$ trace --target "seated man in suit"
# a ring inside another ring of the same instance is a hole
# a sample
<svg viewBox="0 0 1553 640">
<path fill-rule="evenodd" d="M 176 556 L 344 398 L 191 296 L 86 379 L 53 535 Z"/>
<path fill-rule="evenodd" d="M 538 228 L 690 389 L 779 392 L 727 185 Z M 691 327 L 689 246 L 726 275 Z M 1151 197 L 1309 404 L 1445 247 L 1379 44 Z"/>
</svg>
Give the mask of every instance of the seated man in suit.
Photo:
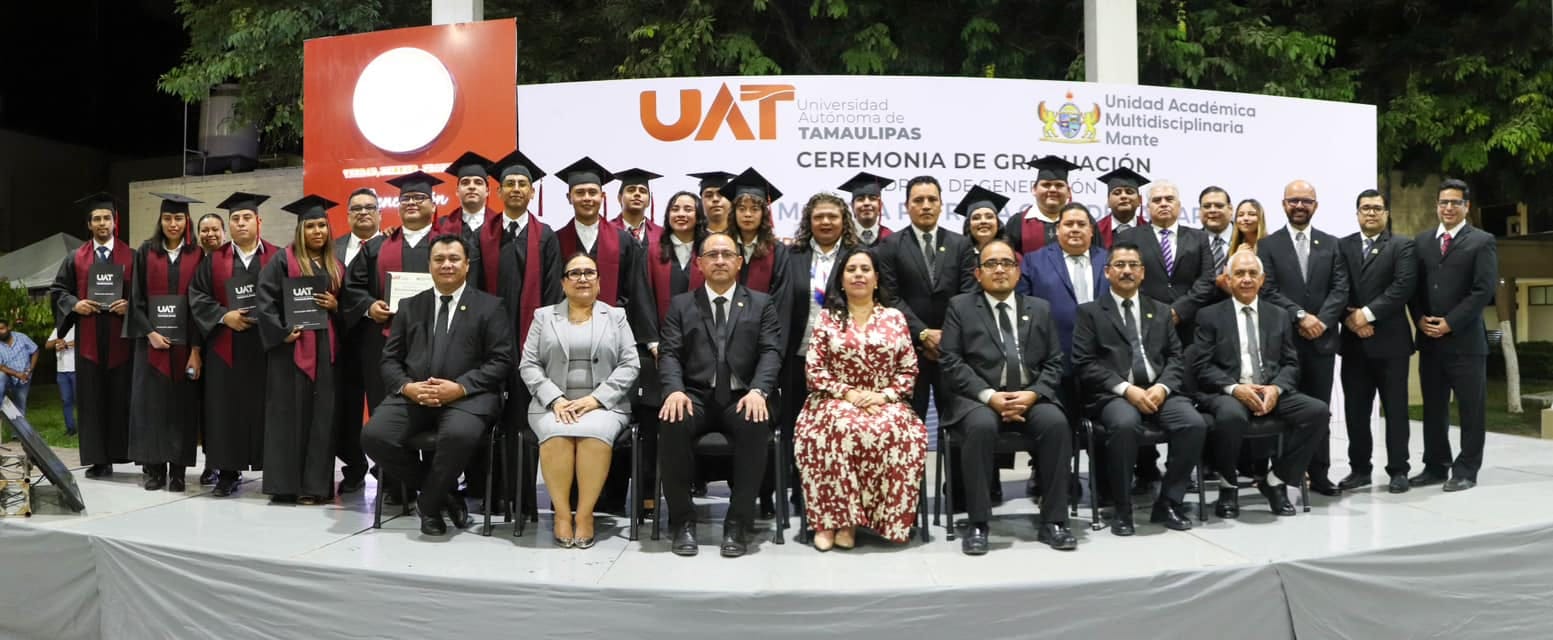
<svg viewBox="0 0 1553 640">
<path fill-rule="evenodd" d="M 1037 539 L 1059 550 L 1075 550 L 1077 542 L 1066 526 L 1068 502 L 1068 463 L 1071 457 L 1072 435 L 1058 396 L 1063 358 L 1048 302 L 1014 293 L 1020 265 L 1010 244 L 996 239 L 984 246 L 975 273 L 984 292 L 961 294 L 951 299 L 946 316 L 940 350 L 944 385 L 950 393 L 943 424 L 963 434 L 960 481 L 965 484 L 969 530 L 962 540 L 962 551 L 969 556 L 988 552 L 988 523 L 991 513 L 989 483 L 999 429 L 1017 429 L 1033 437 L 1042 495 Z"/>
<path fill-rule="evenodd" d="M 732 495 L 725 518 L 721 554 L 725 557 L 741 557 L 747 550 L 746 528 L 751 524 L 755 500 L 766 468 L 765 454 L 772 435 L 768 396 L 776 391 L 781 363 L 781 334 L 776 303 L 769 296 L 737 285 L 742 260 L 733 237 L 724 232 L 712 232 L 703 240 L 698 261 L 707 285 L 674 297 L 666 316 L 658 349 L 660 381 L 665 395 L 659 418 L 660 473 L 673 534 L 672 553 L 683 556 L 697 555 L 695 510 L 690 492 L 694 442 L 707 432 L 718 431 L 726 436 L 734 448 Z"/>
<path fill-rule="evenodd" d="M 405 300 L 393 317 L 390 334 L 382 353 L 381 375 L 390 395 L 376 408 L 362 434 L 362 447 L 384 470 L 388 477 L 403 479 L 415 498 L 423 535 L 444 536 L 448 531 L 441 515 L 445 508 L 456 528 L 468 527 L 469 513 L 462 497 L 454 494 L 457 480 L 473 455 L 486 428 L 501 413 L 501 392 L 513 366 L 514 338 L 500 299 L 467 284 L 469 266 L 467 242 L 455 234 L 436 237 L 430 248 L 430 269 L 435 287 Z M 436 451 L 429 468 L 424 470 L 405 442 L 415 433 L 433 429 L 437 431 Z"/>
<path fill-rule="evenodd" d="M 1214 414 L 1214 460 L 1218 465 L 1221 486 L 1215 512 L 1221 518 L 1239 517 L 1238 490 L 1234 482 L 1241 443 L 1252 416 L 1273 415 L 1287 422 L 1283 454 L 1273 465 L 1272 474 L 1257 478 L 1258 489 L 1267 499 L 1274 514 L 1289 516 L 1297 514 L 1287 496 L 1287 483 L 1299 484 L 1318 445 L 1328 437 L 1329 410 L 1326 404 L 1297 391 L 1299 361 L 1294 342 L 1294 330 L 1287 311 L 1258 296 L 1265 279 L 1261 260 L 1248 252 L 1237 252 L 1228 263 L 1233 298 L 1203 308 L 1197 317 L 1195 338 L 1189 352 L 1204 404 Z M 1274 485 L 1272 475 L 1276 475 L 1279 483 Z"/>
<path fill-rule="evenodd" d="M 1180 340 L 1172 326 L 1169 306 L 1137 294 L 1146 275 L 1136 244 L 1114 243 L 1105 272 L 1111 289 L 1093 302 L 1080 305 L 1073 337 L 1074 376 L 1079 379 L 1087 411 L 1105 431 L 1105 445 L 1113 499 L 1117 509 L 1111 532 L 1121 537 L 1134 534 L 1129 486 L 1144 424 L 1168 432 L 1169 456 L 1159 495 L 1149 520 L 1181 532 L 1192 527 L 1183 503 L 1191 470 L 1198 463 L 1206 429 L 1203 419 L 1182 390 L 1185 376 Z"/>
</svg>

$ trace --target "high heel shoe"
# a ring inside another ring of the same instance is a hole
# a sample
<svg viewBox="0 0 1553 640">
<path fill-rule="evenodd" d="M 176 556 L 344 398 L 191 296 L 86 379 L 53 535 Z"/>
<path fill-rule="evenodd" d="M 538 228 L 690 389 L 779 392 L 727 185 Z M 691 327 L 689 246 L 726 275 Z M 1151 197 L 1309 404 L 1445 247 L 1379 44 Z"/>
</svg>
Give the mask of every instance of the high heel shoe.
<svg viewBox="0 0 1553 640">
<path fill-rule="evenodd" d="M 855 546 L 855 528 L 848 528 L 846 529 L 838 530 L 835 535 L 834 545 L 841 550 L 852 550 Z"/>
<path fill-rule="evenodd" d="M 833 531 L 818 531 L 813 533 L 813 545 L 815 549 L 821 552 L 826 552 L 831 550 L 834 546 L 834 541 L 835 535 Z"/>
<path fill-rule="evenodd" d="M 595 545 L 596 541 L 595 535 L 589 535 L 585 537 L 578 535 L 574 535 L 573 541 L 576 548 L 581 549 L 587 549 L 592 547 Z M 574 530 L 579 527 L 574 521 Z M 594 529 L 591 525 L 589 528 Z"/>
<path fill-rule="evenodd" d="M 574 536 L 569 535 L 563 536 L 559 533 L 558 528 L 553 528 L 553 544 L 558 547 L 565 549 L 573 548 L 576 544 L 576 540 Z M 573 528 L 569 526 L 568 528 Z"/>
</svg>

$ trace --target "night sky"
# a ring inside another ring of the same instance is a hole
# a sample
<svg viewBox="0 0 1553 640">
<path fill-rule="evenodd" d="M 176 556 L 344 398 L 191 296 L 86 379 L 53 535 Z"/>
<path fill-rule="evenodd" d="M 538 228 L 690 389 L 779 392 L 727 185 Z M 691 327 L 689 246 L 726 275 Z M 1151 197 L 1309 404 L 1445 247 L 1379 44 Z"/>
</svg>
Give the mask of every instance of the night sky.
<svg viewBox="0 0 1553 640">
<path fill-rule="evenodd" d="M 179 99 L 156 90 L 157 78 L 178 63 L 188 40 L 170 0 L 94 0 L 54 2 L 29 1 L 6 3 L 6 36 L 0 39 L 8 76 L 0 84 L 0 128 L 94 147 L 124 158 L 177 155 L 182 144 L 183 104 Z"/>
</svg>

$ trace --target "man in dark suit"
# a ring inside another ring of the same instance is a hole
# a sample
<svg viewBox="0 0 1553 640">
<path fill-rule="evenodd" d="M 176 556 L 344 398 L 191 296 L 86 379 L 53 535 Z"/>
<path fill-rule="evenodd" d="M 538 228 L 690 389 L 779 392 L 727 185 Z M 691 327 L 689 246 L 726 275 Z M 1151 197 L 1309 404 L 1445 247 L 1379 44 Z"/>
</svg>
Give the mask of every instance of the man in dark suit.
<svg viewBox="0 0 1553 640">
<path fill-rule="evenodd" d="M 665 396 L 660 414 L 660 472 L 674 537 L 671 550 L 677 555 L 692 556 L 699 552 L 695 535 L 696 515 L 690 492 L 694 442 L 713 430 L 725 435 L 734 448 L 732 494 L 725 519 L 721 553 L 725 557 L 741 557 L 747 550 L 747 528 L 752 521 L 755 500 L 766 468 L 765 453 L 771 438 L 771 417 L 767 400 L 776 391 L 781 367 L 781 350 L 777 304 L 767 296 L 736 284 L 742 260 L 732 236 L 718 231 L 704 238 L 698 259 L 707 286 L 674 297 L 666 317 L 658 351 L 660 379 Z"/>
<path fill-rule="evenodd" d="M 858 245 L 868 247 L 877 246 L 892 234 L 892 230 L 883 225 L 882 189 L 895 180 L 865 172 L 861 172 L 837 188 L 852 194 L 851 207 Z"/>
<path fill-rule="evenodd" d="M 406 300 L 392 319 L 391 331 L 382 354 L 382 379 L 392 392 L 375 411 L 361 434 L 362 448 L 384 468 L 387 476 L 403 480 L 412 493 L 419 492 L 416 503 L 423 535 L 440 536 L 448 533 L 442 514 L 444 508 L 457 528 L 469 526 L 468 510 L 462 498 L 454 495 L 458 478 L 474 454 L 484 431 L 501 413 L 501 393 L 513 365 L 513 335 L 500 299 L 466 284 L 469 269 L 467 243 L 457 235 L 443 235 L 432 241 L 430 267 L 435 287 Z M 432 429 L 438 431 L 435 455 L 425 471 L 405 442 L 415 433 Z"/>
<path fill-rule="evenodd" d="M 1111 531 L 1120 537 L 1135 533 L 1130 496 L 1131 476 L 1145 425 L 1168 432 L 1169 455 L 1160 493 L 1149 520 L 1181 532 L 1192 527 L 1184 502 L 1190 471 L 1198 463 L 1206 431 L 1205 423 L 1188 396 L 1179 392 L 1184 388 L 1185 372 L 1181 343 L 1169 320 L 1169 309 L 1164 304 L 1137 294 L 1145 275 L 1136 245 L 1114 244 L 1106 270 L 1111 289 L 1095 301 L 1080 305 L 1073 341 L 1074 376 L 1080 380 L 1085 409 L 1103 432 L 1115 513 Z"/>
<path fill-rule="evenodd" d="M 1498 280 L 1495 236 L 1467 223 L 1471 200 L 1470 187 L 1462 180 L 1449 179 L 1441 183 L 1437 203 L 1438 227 L 1421 233 L 1413 240 L 1418 257 L 1418 283 L 1409 307 L 1417 332 L 1420 386 L 1424 400 L 1424 471 L 1408 480 L 1413 487 L 1444 483 L 1444 491 L 1458 491 L 1474 488 L 1481 465 L 1485 434 L 1486 358 L 1488 351 L 1482 313 L 1492 300 Z M 1453 462 L 1448 437 L 1449 400 L 1453 392 L 1457 400 L 1461 431 L 1461 451 Z"/>
<path fill-rule="evenodd" d="M 1314 228 L 1311 223 L 1318 206 L 1316 189 L 1305 180 L 1296 180 L 1286 185 L 1282 202 L 1289 224 L 1257 243 L 1257 252 L 1265 267 L 1265 282 L 1261 297 L 1287 311 L 1298 332 L 1296 347 L 1299 358 L 1299 381 L 1296 386 L 1302 393 L 1330 405 L 1335 358 L 1339 345 L 1339 329 L 1349 297 L 1349 273 L 1339 251 L 1336 237 Z M 1329 496 L 1339 495 L 1340 491 L 1328 477 L 1330 462 L 1330 441 L 1321 441 L 1308 468 L 1312 491 Z"/>
<path fill-rule="evenodd" d="M 1215 512 L 1220 518 L 1237 518 L 1239 511 L 1236 462 L 1244 434 L 1253 416 L 1273 415 L 1287 422 L 1283 453 L 1268 475 L 1257 474 L 1257 486 L 1276 515 L 1292 516 L 1297 513 L 1287 497 L 1287 483 L 1299 484 L 1318 443 L 1327 439 L 1330 413 L 1326 404 L 1297 391 L 1299 361 L 1294 341 L 1294 329 L 1285 310 L 1259 296 L 1265 280 L 1260 259 L 1246 252 L 1237 252 L 1228 261 L 1233 298 L 1205 307 L 1197 319 L 1194 343 L 1187 353 L 1198 381 L 1201 401 L 1214 416 L 1213 461 L 1219 466 L 1220 490 Z"/>
<path fill-rule="evenodd" d="M 381 332 L 381 326 L 368 322 L 355 322 L 339 342 L 336 359 L 346 365 L 337 368 L 336 386 L 340 409 L 336 413 L 337 458 L 342 462 L 342 479 L 338 486 L 338 493 L 345 494 L 361 490 L 365 486 L 364 478 L 368 471 L 366 454 L 360 447 L 363 414 L 361 410 L 367 403 L 365 371 L 378 371 L 381 353 L 378 349 L 364 350 L 361 345 L 368 344 L 367 331 Z M 380 213 L 377 194 L 369 188 L 360 188 L 352 192 L 348 200 L 348 214 L 352 232 L 334 240 L 334 255 L 348 269 L 357 258 L 364 255 L 369 241 L 379 236 Z"/>
<path fill-rule="evenodd" d="M 1149 184 L 1147 213 L 1150 224 L 1131 228 L 1116 234 L 1115 242 L 1125 242 L 1138 246 L 1145 271 L 1153 276 L 1145 279 L 1141 290 L 1144 295 L 1171 306 L 1172 320 L 1184 344 L 1190 346 L 1192 339 L 1192 324 L 1198 309 L 1215 301 L 1213 259 L 1207 234 L 1202 230 L 1178 225 L 1181 204 L 1176 184 L 1166 181 L 1156 181 Z"/>
<path fill-rule="evenodd" d="M 1359 193 L 1356 203 L 1360 231 L 1343 238 L 1339 243 L 1343 260 L 1351 281 L 1341 336 L 1342 374 L 1351 473 L 1337 485 L 1346 491 L 1370 485 L 1372 445 L 1370 416 L 1377 391 L 1385 417 L 1386 470 L 1391 494 L 1408 491 L 1410 429 L 1407 411 L 1408 361 L 1413 348 L 1405 307 L 1415 288 L 1417 268 L 1414 243 L 1410 238 L 1393 236 L 1388 228 L 1389 213 L 1385 196 L 1372 188 Z"/>
<path fill-rule="evenodd" d="M 1094 227 L 1088 209 L 1080 203 L 1068 203 L 1059 213 L 1057 241 L 1023 257 L 1017 293 L 1043 299 L 1049 304 L 1065 357 L 1065 370 L 1071 370 L 1072 342 L 1078 306 L 1104 297 L 1109 287 L 1106 271 L 1108 256 L 1107 250 L 1092 245 Z"/>
<path fill-rule="evenodd" d="M 1003 429 L 1023 431 L 1035 440 L 1035 449 L 1029 453 L 1036 459 L 1042 493 L 1037 539 L 1060 551 L 1076 549 L 1076 540 L 1067 527 L 1068 467 L 1072 444 L 1071 431 L 1058 394 L 1062 373 L 1062 354 L 1047 302 L 1014 293 L 1018 262 L 1010 244 L 995 239 L 982 248 L 981 262 L 974 272 L 984 291 L 957 295 L 949 302 L 940 346 L 944 383 L 949 395 L 948 409 L 941 418 L 945 425 L 960 432 L 963 439 L 959 480 L 964 483 L 969 529 L 962 540 L 962 551 L 969 556 L 988 552 L 988 524 L 991 514 L 989 480 L 992 476 L 997 433 Z"/>
<path fill-rule="evenodd" d="M 919 176 L 909 181 L 907 188 L 907 204 L 912 223 L 886 239 L 879 250 L 881 286 L 897 295 L 896 307 L 906 317 L 919 357 L 919 373 L 914 387 L 912 405 L 915 412 L 926 420 L 930 391 L 941 416 L 946 410 L 946 390 L 940 377 L 939 358 L 943 324 L 949 301 L 954 295 L 976 292 L 976 253 L 972 240 L 938 225 L 942 213 L 941 186 L 932 176 Z"/>
</svg>

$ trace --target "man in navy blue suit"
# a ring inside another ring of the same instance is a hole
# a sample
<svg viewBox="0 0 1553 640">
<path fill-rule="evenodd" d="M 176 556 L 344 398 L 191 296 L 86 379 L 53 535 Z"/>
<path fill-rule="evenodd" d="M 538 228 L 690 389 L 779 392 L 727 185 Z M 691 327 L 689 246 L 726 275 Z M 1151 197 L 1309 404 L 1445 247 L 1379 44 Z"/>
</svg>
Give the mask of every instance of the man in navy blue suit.
<svg viewBox="0 0 1553 640">
<path fill-rule="evenodd" d="M 1105 249 L 1092 245 L 1094 227 L 1088 209 L 1080 203 L 1069 203 L 1059 211 L 1057 243 L 1023 255 L 1018 293 L 1041 298 L 1049 303 L 1064 353 L 1065 369 L 1071 369 L 1072 337 L 1078 305 L 1092 301 L 1109 291 L 1109 284 L 1103 272 L 1109 255 Z"/>
</svg>

